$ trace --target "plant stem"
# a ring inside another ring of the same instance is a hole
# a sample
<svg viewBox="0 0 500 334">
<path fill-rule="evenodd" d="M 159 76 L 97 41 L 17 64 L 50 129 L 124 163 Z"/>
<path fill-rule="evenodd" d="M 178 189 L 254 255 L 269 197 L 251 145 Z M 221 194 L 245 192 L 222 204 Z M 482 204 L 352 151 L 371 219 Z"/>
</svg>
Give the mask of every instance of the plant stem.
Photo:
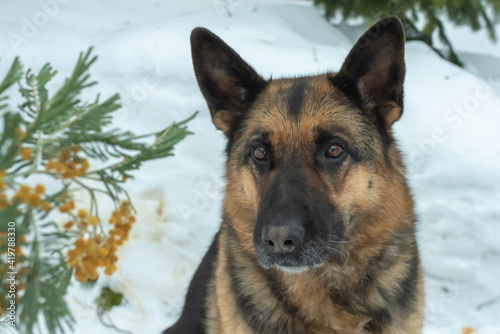
<svg viewBox="0 0 500 334">
<path fill-rule="evenodd" d="M 39 157 L 41 154 L 41 149 L 43 145 L 43 143 L 41 137 L 41 132 L 39 129 L 37 132 L 37 141 L 34 150 L 33 155 L 34 153 L 34 157 L 32 165 L 30 169 L 27 173 L 29 174 L 34 171 L 36 170 L 38 164 L 39 158 Z"/>
</svg>

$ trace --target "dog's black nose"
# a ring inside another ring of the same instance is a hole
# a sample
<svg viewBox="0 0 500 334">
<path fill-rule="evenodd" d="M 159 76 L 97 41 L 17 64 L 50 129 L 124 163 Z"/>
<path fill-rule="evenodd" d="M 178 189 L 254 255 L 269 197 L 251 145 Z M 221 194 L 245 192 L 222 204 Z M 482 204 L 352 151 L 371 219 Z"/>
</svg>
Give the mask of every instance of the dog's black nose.
<svg viewBox="0 0 500 334">
<path fill-rule="evenodd" d="M 301 245 L 304 240 L 304 229 L 299 221 L 289 221 L 282 225 L 272 225 L 264 226 L 262 232 L 262 239 L 264 244 L 269 251 L 282 254 L 292 252 L 297 247 Z"/>
</svg>

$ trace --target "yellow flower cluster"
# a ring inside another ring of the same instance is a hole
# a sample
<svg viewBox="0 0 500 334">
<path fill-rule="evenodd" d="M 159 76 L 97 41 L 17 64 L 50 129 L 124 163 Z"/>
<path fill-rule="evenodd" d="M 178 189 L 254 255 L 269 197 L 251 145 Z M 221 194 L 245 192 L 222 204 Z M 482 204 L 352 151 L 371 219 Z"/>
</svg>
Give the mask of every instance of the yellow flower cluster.
<svg viewBox="0 0 500 334">
<path fill-rule="evenodd" d="M 84 175 L 87 171 L 89 167 L 87 159 L 79 158 L 78 153 L 81 149 L 77 146 L 73 146 L 71 150 L 64 148 L 59 151 L 55 159 L 51 159 L 46 163 L 45 168 L 46 172 L 51 172 L 62 175 L 63 179 L 71 178 Z"/>
<path fill-rule="evenodd" d="M 67 213 L 72 210 L 75 209 L 75 205 L 73 200 L 70 200 L 59 206 L 59 211 L 62 213 Z"/>
<path fill-rule="evenodd" d="M 109 235 L 115 238 L 118 245 L 122 245 L 125 241 L 129 239 L 129 233 L 131 229 L 132 225 L 136 220 L 132 213 L 129 201 L 123 201 L 120 208 L 121 209 L 113 211 L 111 218 L 109 220 L 110 224 L 114 225 L 113 229 L 109 231 Z"/>
<path fill-rule="evenodd" d="M 105 267 L 105 274 L 110 275 L 117 269 L 115 264 L 118 258 L 115 254 L 117 247 L 112 238 L 108 238 L 106 241 L 98 237 L 90 239 L 86 239 L 80 238 L 75 241 L 74 248 L 68 251 L 68 263 L 70 267 L 75 268 L 75 278 L 82 283 L 89 279 L 94 280 L 98 278 L 97 268 L 101 267 Z"/>
<path fill-rule="evenodd" d="M 94 280 L 98 278 L 98 268 L 103 267 L 105 275 L 111 275 L 117 270 L 116 263 L 119 258 L 115 255 L 119 245 L 123 245 L 124 241 L 128 240 L 131 225 L 135 222 L 135 218 L 132 214 L 131 208 L 129 202 L 123 201 L 119 209 L 114 211 L 109 221 L 114 226 L 109 233 L 109 237 L 105 238 L 98 235 L 84 239 L 80 238 L 75 241 L 74 247 L 68 251 L 68 263 L 70 267 L 75 268 L 75 278 L 82 283 L 89 279 Z M 90 216 L 87 220 L 88 214 L 86 210 L 81 209 L 77 211 L 77 216 L 81 221 L 88 221 L 88 225 L 95 226 L 99 221 L 96 216 Z M 70 228 L 75 224 L 71 221 L 65 224 L 64 228 Z"/>
<path fill-rule="evenodd" d="M 96 216 L 92 216 L 88 217 L 88 212 L 84 209 L 79 209 L 76 214 L 79 222 L 82 227 L 86 228 L 90 225 L 91 226 L 97 226 L 99 220 Z M 59 211 L 63 213 L 69 213 L 70 211 L 75 209 L 75 205 L 73 200 L 69 200 L 63 204 L 59 207 Z M 66 229 L 71 229 L 75 224 L 73 220 L 71 220 L 62 225 Z"/>
<path fill-rule="evenodd" d="M 46 191 L 45 187 L 41 184 L 37 184 L 33 189 L 28 185 L 22 184 L 17 191 L 13 196 L 11 200 L 13 201 L 18 200 L 24 204 L 28 204 L 28 203 L 34 207 L 41 207 L 43 211 L 48 211 L 52 205 L 49 202 L 43 201 L 42 196 Z M 0 197 L 0 209 L 3 205 L 8 206 L 9 204 L 7 198 Z M 5 203 L 1 201 L 5 199 Z"/>
<path fill-rule="evenodd" d="M 28 160 L 30 159 L 32 155 L 32 151 L 31 148 L 25 147 L 21 149 L 20 153 L 22 160 Z"/>
<path fill-rule="evenodd" d="M 34 207 L 40 207 L 44 211 L 49 211 L 51 207 L 50 203 L 42 199 L 42 195 L 46 192 L 45 186 L 41 184 L 37 184 L 33 189 L 28 185 L 22 184 L 13 196 L 12 195 L 11 201 L 19 200 L 23 205 L 28 203 Z M 8 207 L 11 203 L 5 193 L 6 188 L 5 184 L 3 180 L 6 174 L 6 170 L 0 170 L 0 209 Z"/>
</svg>

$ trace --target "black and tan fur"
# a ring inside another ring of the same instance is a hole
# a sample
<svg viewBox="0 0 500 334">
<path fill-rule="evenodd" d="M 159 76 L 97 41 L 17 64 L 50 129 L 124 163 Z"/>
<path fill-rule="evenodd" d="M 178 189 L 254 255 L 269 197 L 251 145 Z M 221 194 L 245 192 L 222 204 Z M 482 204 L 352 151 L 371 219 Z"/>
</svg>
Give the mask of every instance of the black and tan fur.
<svg viewBox="0 0 500 334">
<path fill-rule="evenodd" d="M 194 29 L 191 39 L 194 67 L 200 88 L 207 101 L 214 124 L 227 135 L 227 182 L 221 227 L 190 285 L 184 310 L 178 322 L 164 333 L 170 334 L 278 334 L 320 334 L 326 333 L 349 334 L 421 334 L 424 306 L 423 275 L 415 235 L 415 216 L 412 198 L 406 182 L 400 154 L 393 139 L 392 126 L 401 116 L 403 111 L 404 51 L 404 32 L 398 18 L 390 17 L 380 21 L 357 42 L 339 72 L 309 77 L 264 80 L 227 45 L 208 30 L 201 28 Z M 286 240 L 281 249 L 273 247 L 276 236 L 267 237 L 272 225 L 287 237 L 300 235 L 300 240 Z M 332 158 L 324 152 L 337 144 L 345 150 L 341 158 Z M 266 151 L 266 160 L 256 159 L 256 148 Z"/>
</svg>

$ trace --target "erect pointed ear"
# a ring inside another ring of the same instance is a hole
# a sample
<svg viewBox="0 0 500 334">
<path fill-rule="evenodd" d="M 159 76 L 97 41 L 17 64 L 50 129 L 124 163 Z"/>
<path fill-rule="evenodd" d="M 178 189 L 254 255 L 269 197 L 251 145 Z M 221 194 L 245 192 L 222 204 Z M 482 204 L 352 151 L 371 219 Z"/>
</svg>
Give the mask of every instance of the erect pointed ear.
<svg viewBox="0 0 500 334">
<path fill-rule="evenodd" d="M 249 105 L 253 102 L 260 91 L 266 86 L 267 82 L 254 71 L 238 54 L 216 35 L 204 28 L 197 28 L 192 31 L 191 40 L 192 57 L 196 76 L 200 89 L 206 100 L 215 126 L 227 135 L 232 127 L 237 123 Z"/>
<path fill-rule="evenodd" d="M 339 73 L 331 78 L 332 83 L 344 92 L 352 100 L 356 102 L 371 116 L 388 129 L 401 117 L 403 110 L 403 85 L 405 74 L 404 51 L 405 36 L 401 21 L 394 15 L 381 20 L 373 26 L 360 38 L 347 57 Z"/>
</svg>

